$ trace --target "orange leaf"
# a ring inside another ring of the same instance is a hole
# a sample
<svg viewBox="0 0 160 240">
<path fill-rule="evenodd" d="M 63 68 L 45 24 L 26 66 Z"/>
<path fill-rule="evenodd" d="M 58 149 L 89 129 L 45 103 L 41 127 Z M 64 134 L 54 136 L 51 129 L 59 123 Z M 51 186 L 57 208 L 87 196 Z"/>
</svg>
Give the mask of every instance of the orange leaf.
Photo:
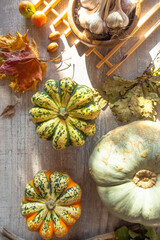
<svg viewBox="0 0 160 240">
<path fill-rule="evenodd" d="M 0 49 L 7 51 L 12 51 L 19 50 L 25 47 L 26 44 L 29 44 L 28 34 L 28 30 L 24 36 L 23 36 L 18 32 L 16 32 L 16 37 L 13 36 L 9 33 L 5 36 L 0 35 Z"/>
</svg>

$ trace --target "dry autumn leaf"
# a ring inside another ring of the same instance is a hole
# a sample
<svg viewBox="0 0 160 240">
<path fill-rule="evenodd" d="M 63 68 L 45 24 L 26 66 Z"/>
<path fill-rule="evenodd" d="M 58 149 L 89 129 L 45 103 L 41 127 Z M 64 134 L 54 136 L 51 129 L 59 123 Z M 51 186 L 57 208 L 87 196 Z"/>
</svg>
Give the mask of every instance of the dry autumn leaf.
<svg viewBox="0 0 160 240">
<path fill-rule="evenodd" d="M 33 40 L 31 44 L 29 44 L 28 36 L 27 32 L 23 37 L 20 33 L 16 32 L 16 37 L 13 37 L 10 33 L 5 36 L 0 36 L 0 79 L 9 78 L 10 78 L 10 84 L 9 86 L 16 92 L 24 92 L 27 90 L 32 89 L 36 90 L 36 86 L 38 82 L 42 81 L 42 77 L 45 76 L 46 72 L 46 64 L 38 59 L 38 51 L 36 43 Z"/>
<path fill-rule="evenodd" d="M 6 117 L 13 115 L 14 115 L 15 111 L 15 105 L 8 105 L 3 111 L 0 116 L 3 117 L 1 116 Z"/>
<path fill-rule="evenodd" d="M 160 52 L 155 59 L 146 70 L 143 75 L 137 78 L 133 81 L 126 80 L 117 75 L 112 78 L 114 79 L 106 78 L 102 88 L 102 94 L 99 90 L 99 95 L 101 95 L 96 97 L 100 101 L 104 100 L 108 99 L 108 104 L 118 121 L 127 122 L 131 120 L 132 116 L 134 116 L 140 119 L 146 118 L 155 121 L 157 113 L 155 106 L 160 103 Z M 104 98 L 105 95 L 105 99 Z"/>
<path fill-rule="evenodd" d="M 94 89 L 93 94 L 94 98 L 94 102 L 98 103 L 98 105 L 99 105 L 101 109 L 105 107 L 107 105 L 108 101 L 108 99 L 105 93 L 105 92 L 100 89 Z"/>
<path fill-rule="evenodd" d="M 28 34 L 28 30 L 25 35 L 22 36 L 19 32 L 16 32 L 16 37 L 13 36 L 9 33 L 5 36 L 0 35 L 0 49 L 4 50 L 5 52 L 5 50 L 10 52 L 12 51 L 19 50 L 25 47 L 26 44 L 29 44 Z"/>
</svg>

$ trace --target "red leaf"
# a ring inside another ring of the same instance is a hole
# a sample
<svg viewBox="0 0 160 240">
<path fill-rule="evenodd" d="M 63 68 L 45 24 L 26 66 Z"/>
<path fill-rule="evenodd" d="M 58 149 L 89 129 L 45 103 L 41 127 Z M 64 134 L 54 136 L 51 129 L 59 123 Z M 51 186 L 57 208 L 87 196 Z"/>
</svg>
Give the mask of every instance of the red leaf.
<svg viewBox="0 0 160 240">
<path fill-rule="evenodd" d="M 13 76 L 16 86 L 16 91 L 21 92 L 23 92 L 28 89 L 32 87 L 38 81 L 42 81 L 42 70 L 40 61 L 37 58 L 35 54 L 29 46 L 30 45 L 26 45 L 24 49 L 20 51 L 6 52 L 1 52 L 1 54 L 4 58 L 4 62 L 1 66 L 0 69 L 0 73 L 10 76 Z"/>
</svg>

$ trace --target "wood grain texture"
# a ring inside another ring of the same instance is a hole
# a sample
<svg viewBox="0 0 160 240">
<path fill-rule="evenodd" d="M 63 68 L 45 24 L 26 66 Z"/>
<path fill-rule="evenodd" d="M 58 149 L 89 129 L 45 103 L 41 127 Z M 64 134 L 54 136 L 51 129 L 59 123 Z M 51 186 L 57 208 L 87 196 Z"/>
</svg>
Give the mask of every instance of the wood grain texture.
<svg viewBox="0 0 160 240">
<path fill-rule="evenodd" d="M 66 240 L 82 240 L 111 231 L 117 226 L 123 222 L 111 215 L 101 202 L 97 194 L 96 187 L 88 172 L 88 159 L 94 145 L 100 137 L 121 124 L 117 122 L 109 108 L 102 112 L 96 121 L 97 127 L 97 131 L 95 135 L 87 139 L 85 145 L 81 147 L 70 147 L 64 150 L 54 150 L 50 142 L 44 141 L 38 138 L 35 132 L 35 126 L 29 119 L 28 112 L 32 105 L 30 100 L 34 91 L 29 91 L 23 94 L 15 94 L 8 86 L 10 80 L 0 80 L 0 114 L 7 105 L 17 103 L 15 109 L 15 115 L 7 118 L 0 117 L 0 227 L 5 226 L 18 235 L 26 240 L 39 240 L 42 238 L 36 233 L 28 232 L 24 217 L 21 216 L 20 209 L 20 204 L 23 197 L 24 188 L 26 183 L 33 178 L 34 174 L 41 169 L 56 170 L 62 170 L 67 172 L 82 188 L 83 193 L 82 198 L 82 215 L 67 236 L 62 239 Z M 53 22 L 52 15 L 48 13 L 48 20 L 46 24 L 40 28 L 37 28 L 32 25 L 30 20 L 24 18 L 19 14 L 18 7 L 20 0 L 0 0 L 0 34 L 4 35 L 9 31 L 13 34 L 17 31 L 23 34 L 29 29 L 29 38 L 34 38 L 37 43 L 39 49 L 40 57 L 49 56 L 46 50 L 49 43 L 48 36 L 51 31 L 49 26 Z M 98 62 L 96 55 L 92 54 L 86 58 L 84 52 L 88 48 L 79 43 L 78 47 L 70 46 L 69 42 L 62 36 L 58 41 L 60 46 L 57 53 L 51 55 L 56 56 L 65 49 L 63 55 L 63 59 L 71 57 L 70 63 L 75 64 L 75 73 L 74 78 L 78 83 L 97 88 L 101 87 L 108 66 L 104 66 L 99 70 L 95 67 Z M 151 60 L 151 56 L 160 49 L 160 32 L 158 28 L 116 71 L 115 73 L 129 79 L 133 79 L 137 76 L 141 75 Z M 38 90 L 42 89 L 46 80 L 51 79 L 58 80 L 66 76 L 72 77 L 73 67 L 67 68 L 65 64 L 56 63 L 48 63 L 47 74 L 42 83 L 38 83 Z M 116 62 L 133 44 L 140 35 L 140 31 L 137 34 L 112 57 L 112 63 Z M 144 0 L 142 7 L 142 16 L 155 4 L 160 0 Z M 142 31 L 146 31 L 159 16 L 159 12 L 148 21 L 144 26 Z M 100 50 L 104 56 L 109 50 L 108 49 Z M 0 239 L 6 239 L 0 235 Z"/>
</svg>

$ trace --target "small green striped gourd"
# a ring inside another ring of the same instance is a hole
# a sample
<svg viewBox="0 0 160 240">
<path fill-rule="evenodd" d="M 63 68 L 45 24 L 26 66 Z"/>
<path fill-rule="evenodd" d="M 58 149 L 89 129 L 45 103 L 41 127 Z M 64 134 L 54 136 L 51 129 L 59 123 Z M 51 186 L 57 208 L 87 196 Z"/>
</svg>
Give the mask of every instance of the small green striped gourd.
<svg viewBox="0 0 160 240">
<path fill-rule="evenodd" d="M 38 92 L 34 94 L 31 100 L 34 106 L 29 112 L 30 118 L 36 125 L 36 131 L 38 136 L 43 139 L 48 140 L 52 140 L 53 147 L 57 149 L 63 149 L 70 145 L 77 146 L 82 146 L 85 142 L 86 137 L 94 135 L 96 130 L 95 119 L 100 115 L 100 109 L 98 105 L 94 102 L 93 95 L 93 91 L 88 87 L 83 85 L 79 85 L 74 81 L 70 78 L 65 78 L 58 81 L 52 80 L 48 80 L 45 85 L 44 90 Z"/>
<path fill-rule="evenodd" d="M 57 171 L 53 172 L 44 170 L 40 170 L 34 177 L 34 179 L 26 184 L 24 194 L 25 196 L 21 204 L 21 211 L 22 215 L 26 217 L 27 228 L 31 231 L 37 231 L 45 240 L 49 240 L 54 236 L 58 237 L 62 237 L 66 235 L 71 227 L 81 215 L 81 206 L 80 202 L 81 198 L 81 189 L 78 184 L 75 183 L 66 173 Z"/>
</svg>

